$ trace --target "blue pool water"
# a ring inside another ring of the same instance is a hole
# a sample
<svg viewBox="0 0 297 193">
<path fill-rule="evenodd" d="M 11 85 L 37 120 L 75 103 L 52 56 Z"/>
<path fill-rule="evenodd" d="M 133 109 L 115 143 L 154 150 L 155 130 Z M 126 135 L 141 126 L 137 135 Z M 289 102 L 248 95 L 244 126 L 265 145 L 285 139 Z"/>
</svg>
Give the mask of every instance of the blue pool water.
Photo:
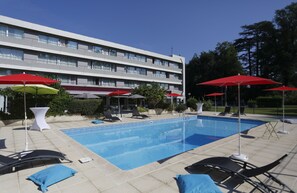
<svg viewBox="0 0 297 193">
<path fill-rule="evenodd" d="M 197 117 L 193 116 L 193 117 L 169 119 L 164 120 L 146 121 L 143 122 L 101 126 L 94 127 L 65 129 L 63 132 L 95 153 L 103 157 L 116 166 L 124 170 L 128 170 L 139 167 L 143 165 L 164 159 L 209 143 L 232 135 L 237 133 L 237 119 L 199 116 Z M 263 124 L 265 122 L 252 120 L 241 120 L 241 130 L 244 131 Z"/>
</svg>

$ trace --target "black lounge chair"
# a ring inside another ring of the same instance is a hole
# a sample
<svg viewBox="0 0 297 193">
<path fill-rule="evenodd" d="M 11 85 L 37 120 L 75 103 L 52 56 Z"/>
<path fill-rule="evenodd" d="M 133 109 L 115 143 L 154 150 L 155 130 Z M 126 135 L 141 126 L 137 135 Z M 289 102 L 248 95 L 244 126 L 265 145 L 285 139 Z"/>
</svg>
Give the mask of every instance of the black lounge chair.
<svg viewBox="0 0 297 193">
<path fill-rule="evenodd" d="M 105 112 L 104 110 L 104 119 L 114 122 L 115 121 L 121 121 L 121 119 L 119 117 L 115 116 L 112 115 L 110 110 L 106 110 Z"/>
<path fill-rule="evenodd" d="M 260 191 L 263 192 L 274 192 L 271 187 L 266 184 L 260 180 L 259 175 L 263 175 L 277 184 L 284 190 L 285 188 L 287 192 L 295 193 L 290 188 L 278 179 L 268 172 L 270 170 L 279 165 L 284 158 L 288 156 L 286 154 L 274 162 L 261 167 L 258 167 L 250 163 L 225 157 L 215 157 L 207 158 L 185 168 L 187 171 L 194 172 L 198 172 L 198 170 L 204 170 L 201 168 L 208 168 L 207 172 L 214 170 L 220 171 L 225 178 L 221 179 L 221 182 L 232 177 L 239 179 L 239 184 L 246 182 L 250 184 Z"/>
<path fill-rule="evenodd" d="M 230 106 L 226 106 L 224 112 L 219 113 L 218 115 L 222 116 L 226 116 L 225 115 L 230 113 L 231 107 Z"/>
<path fill-rule="evenodd" d="M 137 107 L 133 108 L 132 113 L 132 118 L 138 118 L 145 119 L 143 118 L 148 118 L 150 117 L 144 114 L 140 114 L 137 108 L 135 108 Z"/>
<path fill-rule="evenodd" d="M 240 108 L 240 115 L 246 115 L 245 112 L 245 108 L 246 107 L 242 106 Z M 237 112 L 232 114 L 232 116 L 239 116 L 239 111 L 237 111 Z"/>
<path fill-rule="evenodd" d="M 27 168 L 29 166 L 37 164 L 40 162 L 46 163 L 46 161 L 58 161 L 65 160 L 69 162 L 73 162 L 72 161 L 66 158 L 66 155 L 60 152 L 55 151 L 51 150 L 31 150 L 33 151 L 28 150 L 30 151 L 24 151 L 16 153 L 6 156 L 0 155 L 0 174 L 3 174 L 13 172 L 18 170 Z"/>
</svg>

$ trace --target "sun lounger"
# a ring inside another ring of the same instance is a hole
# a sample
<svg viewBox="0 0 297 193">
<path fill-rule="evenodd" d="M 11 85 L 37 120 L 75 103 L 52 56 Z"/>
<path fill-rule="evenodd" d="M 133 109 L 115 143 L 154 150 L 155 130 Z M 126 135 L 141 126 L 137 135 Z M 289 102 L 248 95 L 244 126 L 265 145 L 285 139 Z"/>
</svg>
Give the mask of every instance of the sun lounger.
<svg viewBox="0 0 297 193">
<path fill-rule="evenodd" d="M 34 163 L 42 161 L 58 161 L 65 160 L 69 162 L 73 162 L 72 161 L 66 158 L 66 155 L 60 152 L 49 150 L 33 150 L 31 151 L 25 151 L 16 153 L 6 156 L 0 155 L 0 174 L 3 174 L 12 172 L 21 168 L 25 168 L 26 166 L 31 165 Z"/>
<path fill-rule="evenodd" d="M 240 115 L 246 115 L 245 112 L 245 108 L 246 107 L 242 106 L 240 108 Z M 239 111 L 237 111 L 237 112 L 232 114 L 232 116 L 239 116 Z"/>
<path fill-rule="evenodd" d="M 119 117 L 115 116 L 112 115 L 110 110 L 106 110 L 108 111 L 104 111 L 104 119 L 114 122 L 115 121 L 121 121 L 121 119 Z"/>
<path fill-rule="evenodd" d="M 222 116 L 226 116 L 225 115 L 230 113 L 231 107 L 230 106 L 226 106 L 224 112 L 219 113 L 218 115 Z"/>
<path fill-rule="evenodd" d="M 246 182 L 250 184 L 262 192 L 274 192 L 271 187 L 266 184 L 260 180 L 259 176 L 262 175 L 278 184 L 281 188 L 285 189 L 289 192 L 295 192 L 292 190 L 282 182 L 271 174 L 268 171 L 272 169 L 281 163 L 281 161 L 288 155 L 286 154 L 277 160 L 271 163 L 261 167 L 258 167 L 250 163 L 238 160 L 236 160 L 226 157 L 213 157 L 202 160 L 190 166 L 186 167 L 186 170 L 191 171 L 199 170 L 201 167 L 213 169 L 220 171 L 227 174 L 225 179 L 222 180 L 224 181 L 228 178 L 234 177 L 239 179 L 241 183 Z"/>
<path fill-rule="evenodd" d="M 132 114 L 132 118 L 140 118 L 145 119 L 143 118 L 148 118 L 150 117 L 144 114 L 140 114 L 137 108 L 133 108 Z"/>
</svg>

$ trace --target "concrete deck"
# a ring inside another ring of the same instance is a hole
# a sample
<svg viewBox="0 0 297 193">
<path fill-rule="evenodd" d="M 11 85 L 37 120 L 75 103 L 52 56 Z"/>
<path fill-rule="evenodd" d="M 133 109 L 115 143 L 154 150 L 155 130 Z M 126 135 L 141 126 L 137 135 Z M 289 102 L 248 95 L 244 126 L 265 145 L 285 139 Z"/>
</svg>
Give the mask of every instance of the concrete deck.
<svg viewBox="0 0 297 193">
<path fill-rule="evenodd" d="M 213 156 L 228 156 L 237 151 L 238 136 L 235 135 L 195 149 L 176 156 L 161 163 L 156 162 L 128 171 L 124 171 L 111 164 L 104 159 L 78 144 L 59 130 L 61 129 L 94 126 L 89 120 L 77 121 L 49 123 L 52 129 L 41 132 L 37 131 L 28 131 L 30 149 L 51 149 L 65 153 L 74 163 L 63 163 L 79 172 L 75 176 L 53 185 L 49 187 L 49 193 L 138 193 L 178 193 L 179 191 L 174 177 L 178 174 L 187 174 L 185 167 L 205 158 Z M 268 136 L 262 136 L 266 128 L 264 125 L 258 127 L 249 131 L 248 137 L 242 137 L 242 152 L 249 156 L 249 162 L 259 166 L 264 165 L 280 157 L 286 153 L 289 155 L 282 163 L 270 172 L 283 181 L 297 193 L 297 124 L 285 124 L 286 129 L 290 134 L 278 134 L 279 139 L 274 135 L 268 139 Z M 35 184 L 25 179 L 30 175 L 51 165 L 31 168 L 0 176 L 0 192 L 19 193 L 35 193 L 40 192 Z M 5 138 L 5 145 L 0 146 L 0 155 L 7 155 L 24 149 L 24 126 L 5 126 L 0 129 L 0 140 Z M 250 192 L 254 189 L 248 184 L 244 183 L 238 187 L 227 187 L 219 184 L 219 188 L 224 192 Z M 133 119 L 126 116 L 121 123 L 103 123 L 106 124 L 121 124 L 125 122 L 138 121 L 143 121 L 139 119 Z M 247 115 L 242 118 L 272 119 L 272 117 L 253 115 Z M 179 116 L 167 114 L 159 116 L 151 116 L 151 119 L 157 119 L 173 117 Z M 91 157 L 93 161 L 83 164 L 78 161 L 81 157 Z M 203 112 L 203 115 L 213 115 L 213 112 Z M 276 129 L 281 129 L 283 123 L 279 123 Z"/>
</svg>

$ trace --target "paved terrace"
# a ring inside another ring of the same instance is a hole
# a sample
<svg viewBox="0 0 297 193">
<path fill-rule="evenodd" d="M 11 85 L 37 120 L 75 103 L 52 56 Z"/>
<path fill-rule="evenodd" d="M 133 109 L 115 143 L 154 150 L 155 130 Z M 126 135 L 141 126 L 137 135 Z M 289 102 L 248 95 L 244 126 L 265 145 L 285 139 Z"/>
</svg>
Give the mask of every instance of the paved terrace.
<svg viewBox="0 0 297 193">
<path fill-rule="evenodd" d="M 79 121 L 49 123 L 52 129 L 41 132 L 35 131 L 28 131 L 29 137 L 29 149 L 51 149 L 65 153 L 69 159 L 73 160 L 73 163 L 63 163 L 79 172 L 75 176 L 58 183 L 49 187 L 49 193 L 138 193 L 179 193 L 178 188 L 174 178 L 177 174 L 186 174 L 185 167 L 207 157 L 216 156 L 228 156 L 237 151 L 237 146 L 238 140 L 237 135 L 226 138 L 181 154 L 171 158 L 162 163 L 155 162 L 145 166 L 128 171 L 124 171 L 114 166 L 102 158 L 78 144 L 61 132 L 60 129 L 94 126 L 89 120 L 83 120 Z M 297 124 L 286 124 L 286 129 L 290 134 L 279 134 L 279 140 L 274 135 L 269 140 L 267 136 L 262 136 L 266 127 L 262 125 L 248 132 L 248 137 L 242 137 L 242 153 L 249 155 L 249 162 L 259 166 L 272 162 L 286 153 L 290 154 L 282 163 L 271 171 L 276 176 L 297 192 Z M 45 166 L 31 168 L 0 176 L 0 192 L 15 193 L 35 193 L 40 192 L 37 187 L 33 182 L 26 180 L 26 177 L 51 165 Z M 5 139 L 5 146 L 0 146 L 0 154 L 7 155 L 24 149 L 24 127 L 20 126 L 5 126 L 0 129 L 0 139 Z M 237 187 L 229 187 L 219 186 L 223 192 L 251 192 L 253 189 L 250 185 L 245 183 Z M 129 118 L 127 114 L 120 123 L 111 123 L 107 122 L 103 124 L 120 124 L 133 121 L 140 121 L 142 120 Z M 172 117 L 178 117 L 178 115 L 171 115 L 168 114 L 159 116 L 151 116 L 151 120 Z M 91 157 L 93 161 L 83 164 L 78 161 L 81 157 Z M 243 118 L 251 118 L 266 119 L 269 117 L 253 115 L 248 115 Z M 214 112 L 203 112 L 203 115 L 214 115 Z M 281 128 L 282 124 L 278 123 L 277 129 Z"/>
</svg>

